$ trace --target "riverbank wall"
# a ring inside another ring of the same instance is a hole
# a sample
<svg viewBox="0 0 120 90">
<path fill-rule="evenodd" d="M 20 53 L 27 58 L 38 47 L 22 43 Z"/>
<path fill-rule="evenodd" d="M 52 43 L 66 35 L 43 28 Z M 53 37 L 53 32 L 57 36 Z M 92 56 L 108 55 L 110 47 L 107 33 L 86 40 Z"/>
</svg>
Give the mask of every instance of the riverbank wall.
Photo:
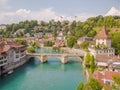
<svg viewBox="0 0 120 90">
<path fill-rule="evenodd" d="M 3 70 L 1 70 L 1 75 L 0 76 L 4 75 L 5 74 L 9 74 L 7 73 L 12 72 L 17 68 L 23 65 L 27 62 L 29 61 L 26 59 L 26 54 L 25 56 L 20 59 L 20 60 L 16 62 L 12 62 L 12 63 L 8 65 L 8 64 L 3 67 Z"/>
</svg>

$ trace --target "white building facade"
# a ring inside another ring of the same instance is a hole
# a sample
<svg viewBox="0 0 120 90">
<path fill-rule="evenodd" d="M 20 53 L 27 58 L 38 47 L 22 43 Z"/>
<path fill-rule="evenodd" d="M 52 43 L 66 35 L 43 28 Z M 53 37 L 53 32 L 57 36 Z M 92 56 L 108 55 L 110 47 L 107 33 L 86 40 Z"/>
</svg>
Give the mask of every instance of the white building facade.
<svg viewBox="0 0 120 90">
<path fill-rule="evenodd" d="M 89 50 L 92 55 L 94 55 L 95 58 L 97 54 L 102 54 L 110 56 L 114 56 L 115 54 L 115 49 L 111 47 L 111 38 L 107 31 L 106 30 L 105 26 L 100 32 L 101 33 L 98 33 L 97 37 L 96 35 L 94 39 L 95 41 L 95 46 L 93 46 L 89 47 Z"/>
</svg>

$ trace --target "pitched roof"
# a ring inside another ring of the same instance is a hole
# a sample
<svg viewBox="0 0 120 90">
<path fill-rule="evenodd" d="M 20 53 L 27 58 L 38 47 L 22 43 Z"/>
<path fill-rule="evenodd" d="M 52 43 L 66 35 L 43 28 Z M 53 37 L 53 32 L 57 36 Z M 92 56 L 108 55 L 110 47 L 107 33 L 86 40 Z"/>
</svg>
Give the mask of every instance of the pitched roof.
<svg viewBox="0 0 120 90">
<path fill-rule="evenodd" d="M 120 72 L 109 71 L 105 71 L 105 75 L 104 78 L 108 80 L 113 80 L 113 76 L 116 75 L 120 75 Z"/>
<path fill-rule="evenodd" d="M 104 74 L 102 72 L 96 71 L 93 73 L 93 77 L 97 79 L 100 83 L 104 84 L 103 80 L 102 80 L 104 76 Z"/>
<path fill-rule="evenodd" d="M 107 62 L 105 63 L 114 62 L 120 62 L 120 56 L 110 56 L 102 54 L 97 54 L 96 57 L 96 62 Z"/>
<path fill-rule="evenodd" d="M 103 28 L 95 37 L 95 39 L 111 39 L 111 37 L 106 30 L 106 28 L 104 26 Z"/>
<path fill-rule="evenodd" d="M 97 54 L 96 57 L 96 62 L 108 62 L 108 60 L 109 60 L 113 57 L 111 56 L 110 56 L 102 54 Z"/>
<path fill-rule="evenodd" d="M 12 48 L 23 50 L 26 50 L 26 47 L 23 45 L 21 45 L 17 43 L 12 41 L 10 42 L 2 40 L 0 40 L 0 56 L 1 58 L 4 54 L 2 53 L 4 53 L 11 49 Z"/>
<path fill-rule="evenodd" d="M 103 72 L 99 71 L 95 71 L 93 74 L 93 77 L 97 79 L 97 80 L 103 84 L 107 84 L 103 81 L 103 79 L 112 80 L 113 82 L 113 76 L 116 75 L 120 75 L 120 72 L 110 71 L 106 70 Z"/>
</svg>

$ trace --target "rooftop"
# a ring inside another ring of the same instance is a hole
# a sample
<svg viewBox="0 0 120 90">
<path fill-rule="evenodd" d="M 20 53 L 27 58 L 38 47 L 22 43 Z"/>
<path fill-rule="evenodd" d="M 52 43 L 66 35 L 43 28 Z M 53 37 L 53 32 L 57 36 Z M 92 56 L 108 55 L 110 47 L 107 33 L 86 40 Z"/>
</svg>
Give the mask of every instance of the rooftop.
<svg viewBox="0 0 120 90">
<path fill-rule="evenodd" d="M 107 63 L 112 62 L 120 62 L 120 56 L 110 56 L 102 54 L 98 54 L 97 56 L 96 54 L 96 61 L 99 62 L 109 62 Z"/>
<path fill-rule="evenodd" d="M 111 37 L 106 30 L 106 28 L 104 26 L 103 28 L 95 37 L 95 39 L 111 39 Z"/>
<path fill-rule="evenodd" d="M 94 77 L 100 81 L 101 83 L 105 83 L 103 81 L 103 79 L 109 80 L 113 80 L 113 76 L 116 75 L 120 75 L 120 72 L 112 71 L 106 70 L 102 72 L 100 71 L 98 71 L 94 72 L 93 77 Z"/>
<path fill-rule="evenodd" d="M 12 42 L 5 41 L 1 39 L 0 42 L 0 57 L 4 56 L 3 55 L 3 53 L 5 53 L 12 48 L 15 49 L 20 49 L 20 50 L 24 48 L 25 50 L 25 46 L 23 45 L 21 45 L 15 42 L 11 41 Z"/>
</svg>

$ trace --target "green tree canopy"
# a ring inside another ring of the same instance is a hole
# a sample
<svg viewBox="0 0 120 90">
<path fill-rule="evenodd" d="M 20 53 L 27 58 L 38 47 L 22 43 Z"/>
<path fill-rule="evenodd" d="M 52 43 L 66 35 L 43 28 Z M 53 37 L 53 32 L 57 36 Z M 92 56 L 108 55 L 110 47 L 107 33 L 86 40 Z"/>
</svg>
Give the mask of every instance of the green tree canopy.
<svg viewBox="0 0 120 90">
<path fill-rule="evenodd" d="M 93 73 L 95 69 L 96 65 L 95 67 L 95 62 L 93 54 L 91 57 L 90 63 L 90 67 L 91 73 Z"/>
<path fill-rule="evenodd" d="M 118 75 L 113 75 L 113 79 L 114 83 L 113 82 L 112 89 L 115 90 L 120 90 L 120 76 Z"/>
<path fill-rule="evenodd" d="M 92 30 L 86 34 L 88 35 L 86 36 L 91 37 L 93 37 L 98 33 L 94 30 Z"/>
<path fill-rule="evenodd" d="M 116 54 L 120 54 L 120 32 L 114 32 L 116 33 L 111 33 L 112 39 L 112 45 L 115 49 Z"/>
<path fill-rule="evenodd" d="M 88 49 L 88 47 L 90 44 L 90 42 L 88 41 L 84 41 L 80 44 L 80 48 L 84 49 Z"/>
<path fill-rule="evenodd" d="M 85 59 L 85 63 L 89 63 L 91 59 L 91 57 L 89 52 L 87 52 Z"/>
<path fill-rule="evenodd" d="M 25 40 L 18 38 L 16 38 L 15 41 L 16 42 L 23 45 L 27 45 L 27 42 Z"/>
<path fill-rule="evenodd" d="M 67 46 L 71 48 L 72 48 L 77 41 L 76 37 L 75 36 L 71 36 L 67 38 Z"/>
<path fill-rule="evenodd" d="M 78 88 L 77 86 L 77 90 L 85 90 L 85 85 L 83 83 L 79 83 Z"/>
<path fill-rule="evenodd" d="M 93 78 L 92 77 L 88 83 L 89 90 L 102 90 L 103 88 L 103 86 L 95 79 Z"/>
<path fill-rule="evenodd" d="M 99 81 L 93 78 L 92 78 L 86 83 L 82 83 L 82 82 L 78 85 L 77 90 L 103 90 L 103 86 L 98 82 Z"/>
</svg>

